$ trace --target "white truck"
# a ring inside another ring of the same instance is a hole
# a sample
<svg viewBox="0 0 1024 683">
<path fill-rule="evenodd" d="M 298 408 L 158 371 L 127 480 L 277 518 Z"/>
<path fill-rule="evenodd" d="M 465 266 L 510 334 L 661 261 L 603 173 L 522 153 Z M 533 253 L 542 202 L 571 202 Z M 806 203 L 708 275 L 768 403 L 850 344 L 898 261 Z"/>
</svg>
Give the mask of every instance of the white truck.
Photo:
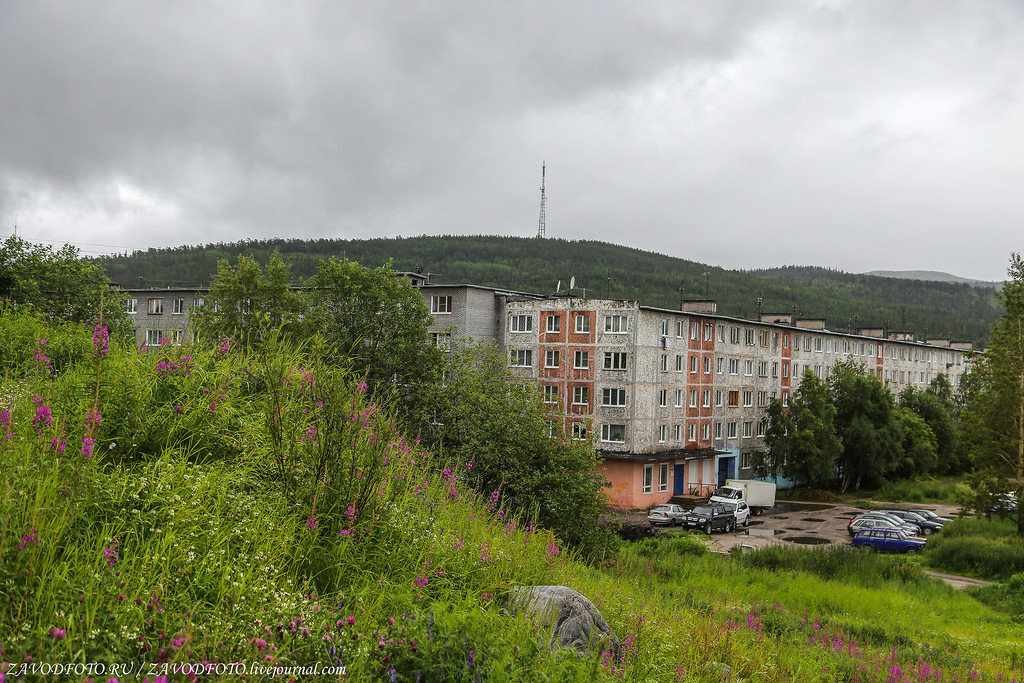
<svg viewBox="0 0 1024 683">
<path fill-rule="evenodd" d="M 759 515 L 762 511 L 775 507 L 776 491 L 776 483 L 753 480 L 728 479 L 710 498 L 710 503 L 719 503 L 734 502 L 738 500 L 745 500 L 753 515 Z"/>
</svg>

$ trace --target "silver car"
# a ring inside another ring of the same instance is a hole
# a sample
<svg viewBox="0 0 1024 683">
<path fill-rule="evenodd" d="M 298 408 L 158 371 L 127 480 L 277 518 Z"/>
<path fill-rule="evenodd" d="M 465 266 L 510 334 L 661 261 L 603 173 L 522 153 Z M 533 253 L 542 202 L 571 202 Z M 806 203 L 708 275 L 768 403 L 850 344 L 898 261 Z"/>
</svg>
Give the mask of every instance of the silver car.
<svg viewBox="0 0 1024 683">
<path fill-rule="evenodd" d="M 749 526 L 750 509 L 746 502 L 746 501 L 741 500 L 734 502 L 724 502 L 721 504 L 736 515 L 736 526 Z"/>
<path fill-rule="evenodd" d="M 682 517 L 687 513 L 686 509 L 679 505 L 673 504 L 660 504 L 651 509 L 646 519 L 653 525 L 676 525 L 682 523 Z"/>
</svg>

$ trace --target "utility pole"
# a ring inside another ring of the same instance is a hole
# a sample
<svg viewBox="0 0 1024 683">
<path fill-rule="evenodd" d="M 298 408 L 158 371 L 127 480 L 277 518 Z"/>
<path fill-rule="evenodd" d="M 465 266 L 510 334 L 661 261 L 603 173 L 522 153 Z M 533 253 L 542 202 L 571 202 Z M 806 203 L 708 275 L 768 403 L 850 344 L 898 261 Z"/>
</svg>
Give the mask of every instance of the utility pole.
<svg viewBox="0 0 1024 683">
<path fill-rule="evenodd" d="M 606 299 L 610 299 L 611 289 L 611 284 L 614 279 L 610 274 L 610 267 L 607 271 L 606 282 Z"/>
<path fill-rule="evenodd" d="M 684 281 L 680 280 L 678 292 L 679 294 L 679 310 L 682 311 L 684 302 Z"/>
</svg>

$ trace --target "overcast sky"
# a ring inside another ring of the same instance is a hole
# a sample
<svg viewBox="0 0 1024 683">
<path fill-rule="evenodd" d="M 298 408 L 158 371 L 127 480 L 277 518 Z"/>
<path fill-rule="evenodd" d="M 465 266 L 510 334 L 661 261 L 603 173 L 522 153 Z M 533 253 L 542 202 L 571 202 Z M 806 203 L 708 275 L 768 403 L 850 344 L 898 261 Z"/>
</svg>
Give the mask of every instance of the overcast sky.
<svg viewBox="0 0 1024 683">
<path fill-rule="evenodd" d="M 165 246 L 281 236 L 355 238 L 386 235 L 467 234 L 535 235 L 537 227 L 541 162 L 547 161 L 547 236 L 604 240 L 732 268 L 812 263 L 855 272 L 876 269 L 930 269 L 984 279 L 1003 279 L 1010 252 L 1024 250 L 1024 8 L 1020 1 L 692 2 L 299 2 L 61 2 L 0 0 L 0 234 L 7 235 L 16 220 L 23 237 L 77 242 L 85 252 Z"/>
</svg>

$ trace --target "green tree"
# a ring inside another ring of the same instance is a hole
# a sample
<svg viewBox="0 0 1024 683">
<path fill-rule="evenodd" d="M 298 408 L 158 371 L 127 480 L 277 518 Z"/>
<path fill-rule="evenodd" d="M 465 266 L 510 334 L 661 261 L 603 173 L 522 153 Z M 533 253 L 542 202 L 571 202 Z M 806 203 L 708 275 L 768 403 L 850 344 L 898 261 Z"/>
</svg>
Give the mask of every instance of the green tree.
<svg viewBox="0 0 1024 683">
<path fill-rule="evenodd" d="M 973 449 L 973 456 L 977 479 L 990 481 L 987 493 L 1013 492 L 1019 502 L 1013 515 L 1020 534 L 1024 536 L 1024 260 L 1015 252 L 1010 259 L 1009 276 L 997 298 L 1006 312 L 992 326 L 988 345 L 984 353 L 977 356 L 971 373 L 972 381 L 967 384 L 963 420 L 963 433 Z M 986 501 L 980 500 L 976 505 L 981 508 Z"/>
<path fill-rule="evenodd" d="M 196 318 L 204 334 L 215 339 L 233 338 L 247 344 L 260 344 L 270 332 L 294 333 L 300 320 L 307 310 L 308 306 L 303 296 L 294 287 L 290 268 L 275 250 L 265 269 L 252 257 L 240 256 L 234 267 L 225 259 L 219 261 L 217 274 L 213 281 L 203 309 Z"/>
<path fill-rule="evenodd" d="M 928 389 L 921 390 L 908 385 L 901 393 L 899 399 L 900 406 L 913 412 L 925 422 L 931 432 L 935 451 L 935 462 L 921 473 L 937 472 L 947 474 L 963 471 L 958 456 L 958 438 L 957 427 L 953 414 L 954 407 L 952 390 L 945 375 L 941 375 L 934 380 Z"/>
<path fill-rule="evenodd" d="M 829 380 L 829 395 L 836 410 L 835 425 L 842 445 L 837 462 L 841 491 L 858 488 L 862 485 L 876 485 L 897 466 L 903 456 L 902 436 L 896 416 L 896 404 L 893 395 L 873 372 L 866 371 L 862 365 L 850 361 L 837 363 Z"/>
<path fill-rule="evenodd" d="M 780 464 L 783 475 L 798 483 L 812 485 L 823 485 L 835 479 L 836 456 L 839 450 L 839 441 L 834 428 L 835 408 L 830 404 L 827 386 L 812 372 L 806 370 L 788 408 L 784 408 L 778 399 L 771 402 L 766 414 L 767 422 L 765 440 L 771 462 Z"/>
<path fill-rule="evenodd" d="M 310 307 L 303 327 L 307 335 L 321 334 L 336 351 L 352 361 L 355 371 L 363 373 L 372 391 L 400 389 L 403 409 L 408 413 L 420 399 L 418 392 L 438 379 L 443 353 L 430 341 L 427 330 L 432 318 L 421 293 L 388 265 L 371 270 L 354 262 L 332 258 L 319 262 L 315 274 L 304 284 Z"/>
<path fill-rule="evenodd" d="M 510 372 L 506 358 L 493 343 L 479 344 L 456 342 L 445 365 L 445 382 L 430 386 L 426 403 L 433 408 L 423 416 L 422 437 L 446 462 L 471 463 L 469 478 L 475 489 L 487 495 L 500 488 L 503 504 L 513 512 L 536 515 L 538 524 L 555 532 L 562 540 L 588 553 L 599 553 L 612 543 L 611 533 L 599 523 L 607 508 L 599 460 L 591 443 L 549 434 L 549 418 L 535 384 L 518 382 Z"/>
<path fill-rule="evenodd" d="M 901 458 L 895 465 L 891 473 L 899 478 L 909 478 L 935 471 L 938 461 L 936 437 L 925 419 L 907 407 L 901 405 L 896 407 L 895 418 L 897 431 L 901 438 Z"/>
<path fill-rule="evenodd" d="M 102 267 L 80 258 L 77 249 L 68 244 L 58 249 L 33 244 L 12 235 L 0 244 L 0 300 L 8 300 L 15 310 L 32 310 L 45 320 L 62 321 L 94 325 L 102 317 L 111 334 L 129 337 L 134 333 L 125 310 L 123 294 L 114 290 Z"/>
</svg>

